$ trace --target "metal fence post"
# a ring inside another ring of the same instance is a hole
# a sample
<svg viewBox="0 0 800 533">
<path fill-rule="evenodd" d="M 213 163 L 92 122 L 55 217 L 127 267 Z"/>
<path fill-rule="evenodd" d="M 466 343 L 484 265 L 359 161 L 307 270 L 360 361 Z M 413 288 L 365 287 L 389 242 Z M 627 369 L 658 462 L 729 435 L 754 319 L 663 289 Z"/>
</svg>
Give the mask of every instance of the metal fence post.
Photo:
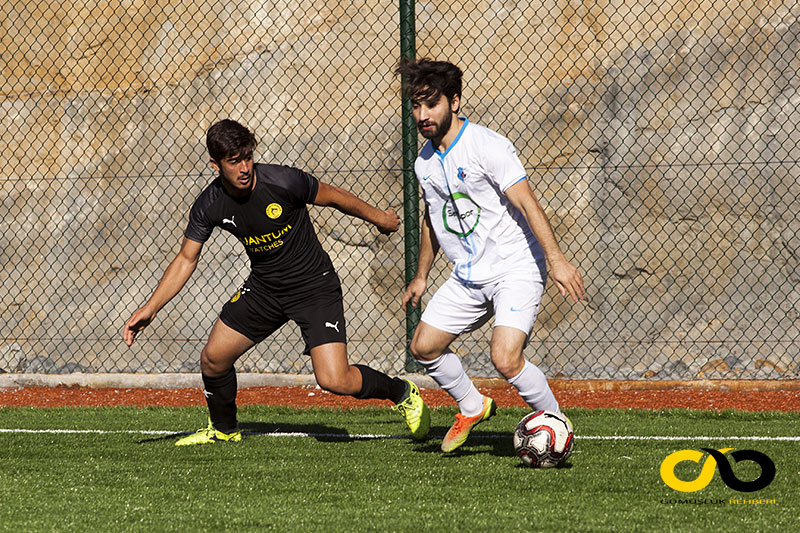
<svg viewBox="0 0 800 533">
<path fill-rule="evenodd" d="M 413 167 L 417 154 L 417 140 L 416 129 L 411 111 L 411 101 L 403 95 L 402 100 L 402 144 L 403 166 L 404 224 L 405 256 L 405 285 L 409 284 L 415 273 L 419 249 L 419 232 L 418 187 Z M 416 54 L 415 37 L 415 17 L 414 0 L 400 0 L 400 40 L 402 57 L 414 59 Z M 408 306 L 406 312 L 406 352 L 405 367 L 406 371 L 415 371 L 421 368 L 410 353 L 410 343 L 420 318 L 420 308 Z"/>
</svg>

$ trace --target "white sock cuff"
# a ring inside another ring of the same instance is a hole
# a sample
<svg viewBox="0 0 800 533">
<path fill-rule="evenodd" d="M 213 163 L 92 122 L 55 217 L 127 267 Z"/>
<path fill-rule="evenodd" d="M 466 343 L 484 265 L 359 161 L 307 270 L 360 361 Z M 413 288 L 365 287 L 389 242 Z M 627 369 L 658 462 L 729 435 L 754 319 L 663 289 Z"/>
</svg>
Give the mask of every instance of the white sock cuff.
<svg viewBox="0 0 800 533">
<path fill-rule="evenodd" d="M 512 378 L 508 379 L 508 382 L 513 385 L 516 385 L 516 381 L 520 380 L 526 372 L 529 368 L 533 366 L 528 360 L 524 360 L 524 364 L 522 369 L 517 375 Z"/>
<path fill-rule="evenodd" d="M 421 365 L 428 371 L 435 370 L 441 363 L 445 361 L 447 355 L 451 355 L 449 352 L 445 352 L 438 357 L 432 360 L 423 360 L 417 359 L 417 362 Z"/>
<path fill-rule="evenodd" d="M 436 359 L 422 363 L 428 375 L 457 402 L 462 413 L 466 416 L 473 416 L 481 412 L 483 405 L 483 396 L 474 385 L 464 370 L 460 358 L 452 352 L 446 352 Z"/>
</svg>

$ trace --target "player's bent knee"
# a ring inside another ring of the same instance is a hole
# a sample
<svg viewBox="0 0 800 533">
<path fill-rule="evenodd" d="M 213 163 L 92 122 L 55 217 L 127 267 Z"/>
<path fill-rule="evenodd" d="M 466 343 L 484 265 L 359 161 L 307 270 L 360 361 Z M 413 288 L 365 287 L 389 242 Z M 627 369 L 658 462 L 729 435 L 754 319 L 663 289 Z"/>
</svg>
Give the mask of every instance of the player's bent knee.
<svg viewBox="0 0 800 533">
<path fill-rule="evenodd" d="M 359 373 L 354 367 L 349 366 L 347 372 L 316 372 L 315 376 L 318 386 L 322 389 L 328 392 L 339 395 L 352 395 L 357 394 L 360 390 L 360 383 L 354 377 L 353 372 Z"/>
<path fill-rule="evenodd" d="M 420 341 L 415 336 L 410 345 L 409 350 L 414 358 L 419 361 L 429 361 L 435 359 L 441 355 L 442 351 L 434 348 Z"/>
<path fill-rule="evenodd" d="M 350 395 L 355 394 L 359 391 L 354 391 L 352 386 L 350 386 L 342 380 L 327 378 L 323 378 L 317 377 L 317 383 L 322 390 L 338 395 Z"/>
<path fill-rule="evenodd" d="M 337 384 L 327 385 L 324 386 L 320 383 L 320 388 L 325 391 L 337 395 L 351 395 L 354 393 L 347 392 L 344 388 Z"/>
<path fill-rule="evenodd" d="M 517 357 L 503 357 L 499 356 L 497 357 L 493 355 L 492 360 L 493 364 L 499 373 L 507 379 L 517 376 L 522 370 L 524 366 L 524 360 L 521 356 Z"/>
<path fill-rule="evenodd" d="M 232 367 L 232 363 L 226 360 L 221 360 L 209 354 L 209 353 L 205 348 L 201 353 L 201 373 L 210 377 L 218 377 L 224 375 L 229 372 Z"/>
<path fill-rule="evenodd" d="M 418 341 L 417 343 L 416 338 L 414 338 L 411 343 L 409 347 L 409 349 L 413 357 L 418 360 L 423 359 L 422 354 L 419 348 Z"/>
</svg>

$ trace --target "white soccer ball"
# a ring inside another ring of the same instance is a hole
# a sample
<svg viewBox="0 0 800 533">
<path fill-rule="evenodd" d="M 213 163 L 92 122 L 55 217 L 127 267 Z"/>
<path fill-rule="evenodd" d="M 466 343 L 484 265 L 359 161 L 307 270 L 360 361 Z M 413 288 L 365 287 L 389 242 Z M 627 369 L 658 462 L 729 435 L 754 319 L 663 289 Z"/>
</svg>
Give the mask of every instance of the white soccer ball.
<svg viewBox="0 0 800 533">
<path fill-rule="evenodd" d="M 524 465 L 533 468 L 545 468 L 554 467 L 565 461 L 572 453 L 574 442 L 573 428 L 568 418 L 562 414 L 549 411 L 540 410 L 526 415 L 518 424 L 514 432 L 513 439 L 514 448 Z"/>
</svg>

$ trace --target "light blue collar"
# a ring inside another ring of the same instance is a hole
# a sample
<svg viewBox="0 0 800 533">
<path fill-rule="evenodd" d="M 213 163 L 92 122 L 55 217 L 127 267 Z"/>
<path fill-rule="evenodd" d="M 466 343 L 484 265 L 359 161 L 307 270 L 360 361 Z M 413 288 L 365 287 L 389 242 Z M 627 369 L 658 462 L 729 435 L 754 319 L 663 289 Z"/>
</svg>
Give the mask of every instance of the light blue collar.
<svg viewBox="0 0 800 533">
<path fill-rule="evenodd" d="M 444 153 L 442 153 L 437 149 L 434 150 L 439 157 L 443 159 L 453 148 L 457 144 L 464 132 L 466 128 L 470 121 L 465 117 L 457 117 L 465 122 L 462 125 L 457 136 Z"/>
</svg>

